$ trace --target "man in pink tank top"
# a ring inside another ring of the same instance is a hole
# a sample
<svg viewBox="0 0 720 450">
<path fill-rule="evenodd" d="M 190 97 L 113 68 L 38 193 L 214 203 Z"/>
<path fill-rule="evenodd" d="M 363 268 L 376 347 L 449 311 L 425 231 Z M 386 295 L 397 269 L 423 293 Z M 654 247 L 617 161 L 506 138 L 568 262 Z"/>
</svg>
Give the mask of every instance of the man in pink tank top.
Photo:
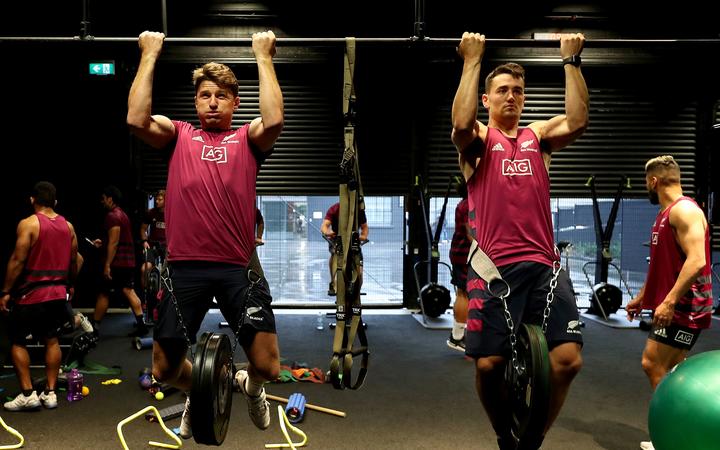
<svg viewBox="0 0 720 450">
<path fill-rule="evenodd" d="M 134 289 L 135 269 L 135 250 L 131 224 L 127 215 L 118 204 L 122 201 L 122 194 L 116 186 L 109 185 L 104 188 L 101 197 L 101 203 L 107 212 L 104 221 L 104 228 L 107 234 L 104 242 L 100 239 L 94 239 L 93 244 L 98 248 L 103 248 L 103 278 L 100 290 L 97 297 L 92 321 L 95 334 L 99 335 L 101 323 L 108 309 L 111 295 L 119 292 L 127 300 L 135 320 L 135 327 L 128 336 L 146 336 L 149 331 L 144 321 L 141 301 Z"/>
<path fill-rule="evenodd" d="M 75 280 L 78 270 L 77 239 L 72 225 L 53 210 L 56 205 L 56 189 L 50 182 L 41 181 L 35 185 L 30 199 L 35 213 L 19 222 L 15 249 L 9 261 L 0 298 L 0 310 L 4 313 L 10 311 L 9 334 L 12 343 L 11 354 L 22 392 L 15 399 L 4 404 L 5 410 L 16 411 L 39 408 L 41 404 L 47 408 L 57 408 L 56 386 L 62 355 L 58 339 L 64 324 L 71 319 L 67 304 L 68 289 Z M 35 339 L 44 340 L 46 348 L 45 355 L 47 384 L 44 391 L 39 395 L 34 391 L 30 374 L 30 358 L 26 346 L 26 336 L 32 334 Z"/>
<path fill-rule="evenodd" d="M 645 283 L 635 299 L 631 300 L 625 308 L 630 321 L 645 308 L 654 311 L 652 325 L 642 357 L 642 366 L 654 390 L 666 374 L 677 364 L 683 361 L 696 342 L 702 330 L 710 327 L 713 302 L 712 298 L 710 240 L 708 223 L 702 210 L 695 201 L 683 195 L 680 167 L 671 155 L 663 155 L 650 160 L 645 164 L 646 183 L 651 203 L 660 205 L 660 210 L 653 225 L 650 242 L 650 263 Z M 641 442 L 641 449 L 648 450 L 654 448 L 650 441 Z"/>
<path fill-rule="evenodd" d="M 525 99 L 524 69 L 516 63 L 500 65 L 487 76 L 481 102 L 490 115 L 487 126 L 477 120 L 481 63 L 485 48 L 485 35 L 464 33 L 457 51 L 464 61 L 461 79 L 452 107 L 452 140 L 459 153 L 460 168 L 467 182 L 470 222 L 479 246 L 491 259 L 510 286 L 508 307 L 516 329 L 521 322 L 542 324 L 550 282 L 556 273 L 558 277 L 546 331 L 551 363 L 551 396 L 545 433 L 558 415 L 573 379 L 582 365 L 580 353 L 582 342 L 577 310 L 567 274 L 553 270 L 558 258 L 555 253 L 551 219 L 549 167 L 552 153 L 573 143 L 586 129 L 588 122 L 588 91 L 580 69 L 580 55 L 584 42 L 583 34 L 565 34 L 560 39 L 561 67 L 565 74 L 565 114 L 519 128 L 519 122 Z M 469 268 L 467 285 L 469 304 L 466 332 L 466 354 L 476 360 L 476 387 L 481 401 L 496 432 L 500 449 L 538 449 L 544 436 L 533 442 L 517 442 L 510 429 L 508 403 L 500 390 L 506 359 L 510 353 L 509 330 L 504 319 L 504 307 L 499 299 L 491 296 L 476 273 Z"/>
<path fill-rule="evenodd" d="M 144 32 L 139 36 L 140 64 L 129 94 L 127 122 L 134 134 L 152 147 L 171 149 L 165 203 L 166 233 L 172 292 L 166 289 L 158 310 L 158 321 L 154 329 L 153 373 L 156 378 L 186 391 L 191 391 L 192 364 L 186 357 L 188 345 L 195 341 L 202 321 L 214 298 L 232 330 L 236 332 L 249 361 L 248 369 L 237 372 L 236 379 L 247 400 L 251 419 L 258 428 L 265 429 L 270 425 L 270 412 L 263 385 L 279 376 L 279 350 L 269 288 L 262 278 L 251 288 L 247 270 L 255 248 L 256 196 L 256 178 L 260 165 L 270 153 L 284 125 L 284 110 L 282 94 L 274 69 L 275 35 L 270 31 L 252 34 L 252 46 L 258 67 L 260 116 L 238 128 L 232 128 L 233 113 L 240 105 L 238 80 L 227 65 L 210 62 L 193 71 L 194 101 L 200 127 L 151 113 L 154 70 L 163 46 L 164 34 L 155 32 Z M 189 395 L 180 427 L 180 435 L 186 439 L 192 436 Z"/>
</svg>

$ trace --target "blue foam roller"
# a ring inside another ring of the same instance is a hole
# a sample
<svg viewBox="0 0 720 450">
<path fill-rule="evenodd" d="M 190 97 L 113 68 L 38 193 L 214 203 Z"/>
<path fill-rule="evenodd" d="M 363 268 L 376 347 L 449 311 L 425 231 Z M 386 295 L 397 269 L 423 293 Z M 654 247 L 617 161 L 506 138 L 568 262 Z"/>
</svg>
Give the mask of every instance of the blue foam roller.
<svg viewBox="0 0 720 450">
<path fill-rule="evenodd" d="M 136 337 L 133 342 L 134 342 L 134 347 L 138 350 L 148 349 L 152 348 L 153 344 L 153 338 L 151 337 L 143 337 L 145 338 Z"/>
<path fill-rule="evenodd" d="M 302 421 L 304 414 L 305 409 L 306 401 L 305 397 L 300 393 L 294 393 L 289 397 L 287 405 L 285 411 L 289 421 L 294 424 Z"/>
</svg>

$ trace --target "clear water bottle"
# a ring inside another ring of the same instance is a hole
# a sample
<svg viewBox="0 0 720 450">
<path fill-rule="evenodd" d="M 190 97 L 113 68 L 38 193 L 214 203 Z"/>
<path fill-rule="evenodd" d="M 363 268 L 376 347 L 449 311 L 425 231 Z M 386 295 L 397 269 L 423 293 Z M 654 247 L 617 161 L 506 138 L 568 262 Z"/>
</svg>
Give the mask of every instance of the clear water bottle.
<svg viewBox="0 0 720 450">
<path fill-rule="evenodd" d="M 316 330 L 323 330 L 324 328 L 323 316 L 323 312 L 321 311 L 319 312 L 318 312 L 316 320 Z"/>
<path fill-rule="evenodd" d="M 83 375 L 76 369 L 72 369 L 66 378 L 68 387 L 67 392 L 67 400 L 70 402 L 80 400 L 83 398 L 82 392 L 83 386 Z"/>
</svg>

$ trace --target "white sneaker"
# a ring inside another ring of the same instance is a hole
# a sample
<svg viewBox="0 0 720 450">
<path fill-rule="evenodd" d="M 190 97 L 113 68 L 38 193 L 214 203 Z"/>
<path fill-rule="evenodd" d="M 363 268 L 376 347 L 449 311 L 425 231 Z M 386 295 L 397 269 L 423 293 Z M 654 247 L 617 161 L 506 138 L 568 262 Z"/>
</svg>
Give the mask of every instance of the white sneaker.
<svg viewBox="0 0 720 450">
<path fill-rule="evenodd" d="M 43 392 L 40 394 L 39 399 L 42 403 L 44 407 L 48 409 L 52 409 L 56 408 L 58 404 L 57 401 L 57 397 L 54 391 L 52 391 L 47 394 Z"/>
<path fill-rule="evenodd" d="M 41 405 L 40 401 L 35 391 L 33 391 L 31 395 L 27 397 L 21 392 L 14 400 L 4 403 L 4 408 L 9 411 L 18 411 L 35 409 L 40 407 Z"/>
<path fill-rule="evenodd" d="M 655 450 L 653 445 L 651 441 L 642 441 L 640 444 L 640 446 L 641 450 Z"/>
<path fill-rule="evenodd" d="M 259 429 L 264 430 L 268 428 L 270 424 L 270 407 L 269 403 L 266 399 L 265 391 L 264 387 L 258 396 L 250 396 L 246 391 L 246 383 L 249 376 L 248 372 L 245 370 L 239 370 L 235 376 L 240 392 L 242 392 L 246 399 L 248 406 L 248 410 L 251 420 Z"/>
<path fill-rule="evenodd" d="M 179 428 L 179 434 L 183 439 L 187 439 L 191 438 L 193 434 L 190 419 L 190 398 L 188 394 L 185 404 L 185 408 L 181 420 L 181 424 Z"/>
<path fill-rule="evenodd" d="M 76 315 L 79 319 L 79 325 L 83 330 L 84 332 L 88 333 L 92 333 L 93 331 L 93 327 L 88 318 L 81 313 L 79 313 Z"/>
</svg>

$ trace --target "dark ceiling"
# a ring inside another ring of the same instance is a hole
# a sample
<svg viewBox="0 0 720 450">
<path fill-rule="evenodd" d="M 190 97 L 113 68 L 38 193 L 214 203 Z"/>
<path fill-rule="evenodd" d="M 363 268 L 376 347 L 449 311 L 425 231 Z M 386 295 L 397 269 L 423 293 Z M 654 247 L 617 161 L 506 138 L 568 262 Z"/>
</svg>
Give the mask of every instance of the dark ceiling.
<svg viewBox="0 0 720 450">
<path fill-rule="evenodd" d="M 227 33 L 240 33 L 268 27 L 276 30 L 278 35 L 312 37 L 357 35 L 362 36 L 406 37 L 413 35 L 416 7 L 422 6 L 426 35 L 433 37 L 454 37 L 466 30 L 483 32 L 490 37 L 503 38 L 528 37 L 531 31 L 584 31 L 588 39 L 609 37 L 630 38 L 694 38 L 717 39 L 720 28 L 711 1 L 688 0 L 669 8 L 660 8 L 657 3 L 632 1 L 618 2 L 587 2 L 541 1 L 529 2 L 441 0 L 415 1 L 410 0 L 318 1 L 268 1 L 246 2 L 222 0 L 166 0 L 168 35 L 173 36 L 204 36 L 223 30 Z M 80 35 L 83 5 L 87 6 L 91 34 L 104 37 L 118 36 L 123 37 L 135 36 L 145 29 L 163 30 L 162 0 L 62 0 L 19 1 L 5 2 L 0 7 L 1 34 L 5 36 L 73 36 Z"/>
</svg>

